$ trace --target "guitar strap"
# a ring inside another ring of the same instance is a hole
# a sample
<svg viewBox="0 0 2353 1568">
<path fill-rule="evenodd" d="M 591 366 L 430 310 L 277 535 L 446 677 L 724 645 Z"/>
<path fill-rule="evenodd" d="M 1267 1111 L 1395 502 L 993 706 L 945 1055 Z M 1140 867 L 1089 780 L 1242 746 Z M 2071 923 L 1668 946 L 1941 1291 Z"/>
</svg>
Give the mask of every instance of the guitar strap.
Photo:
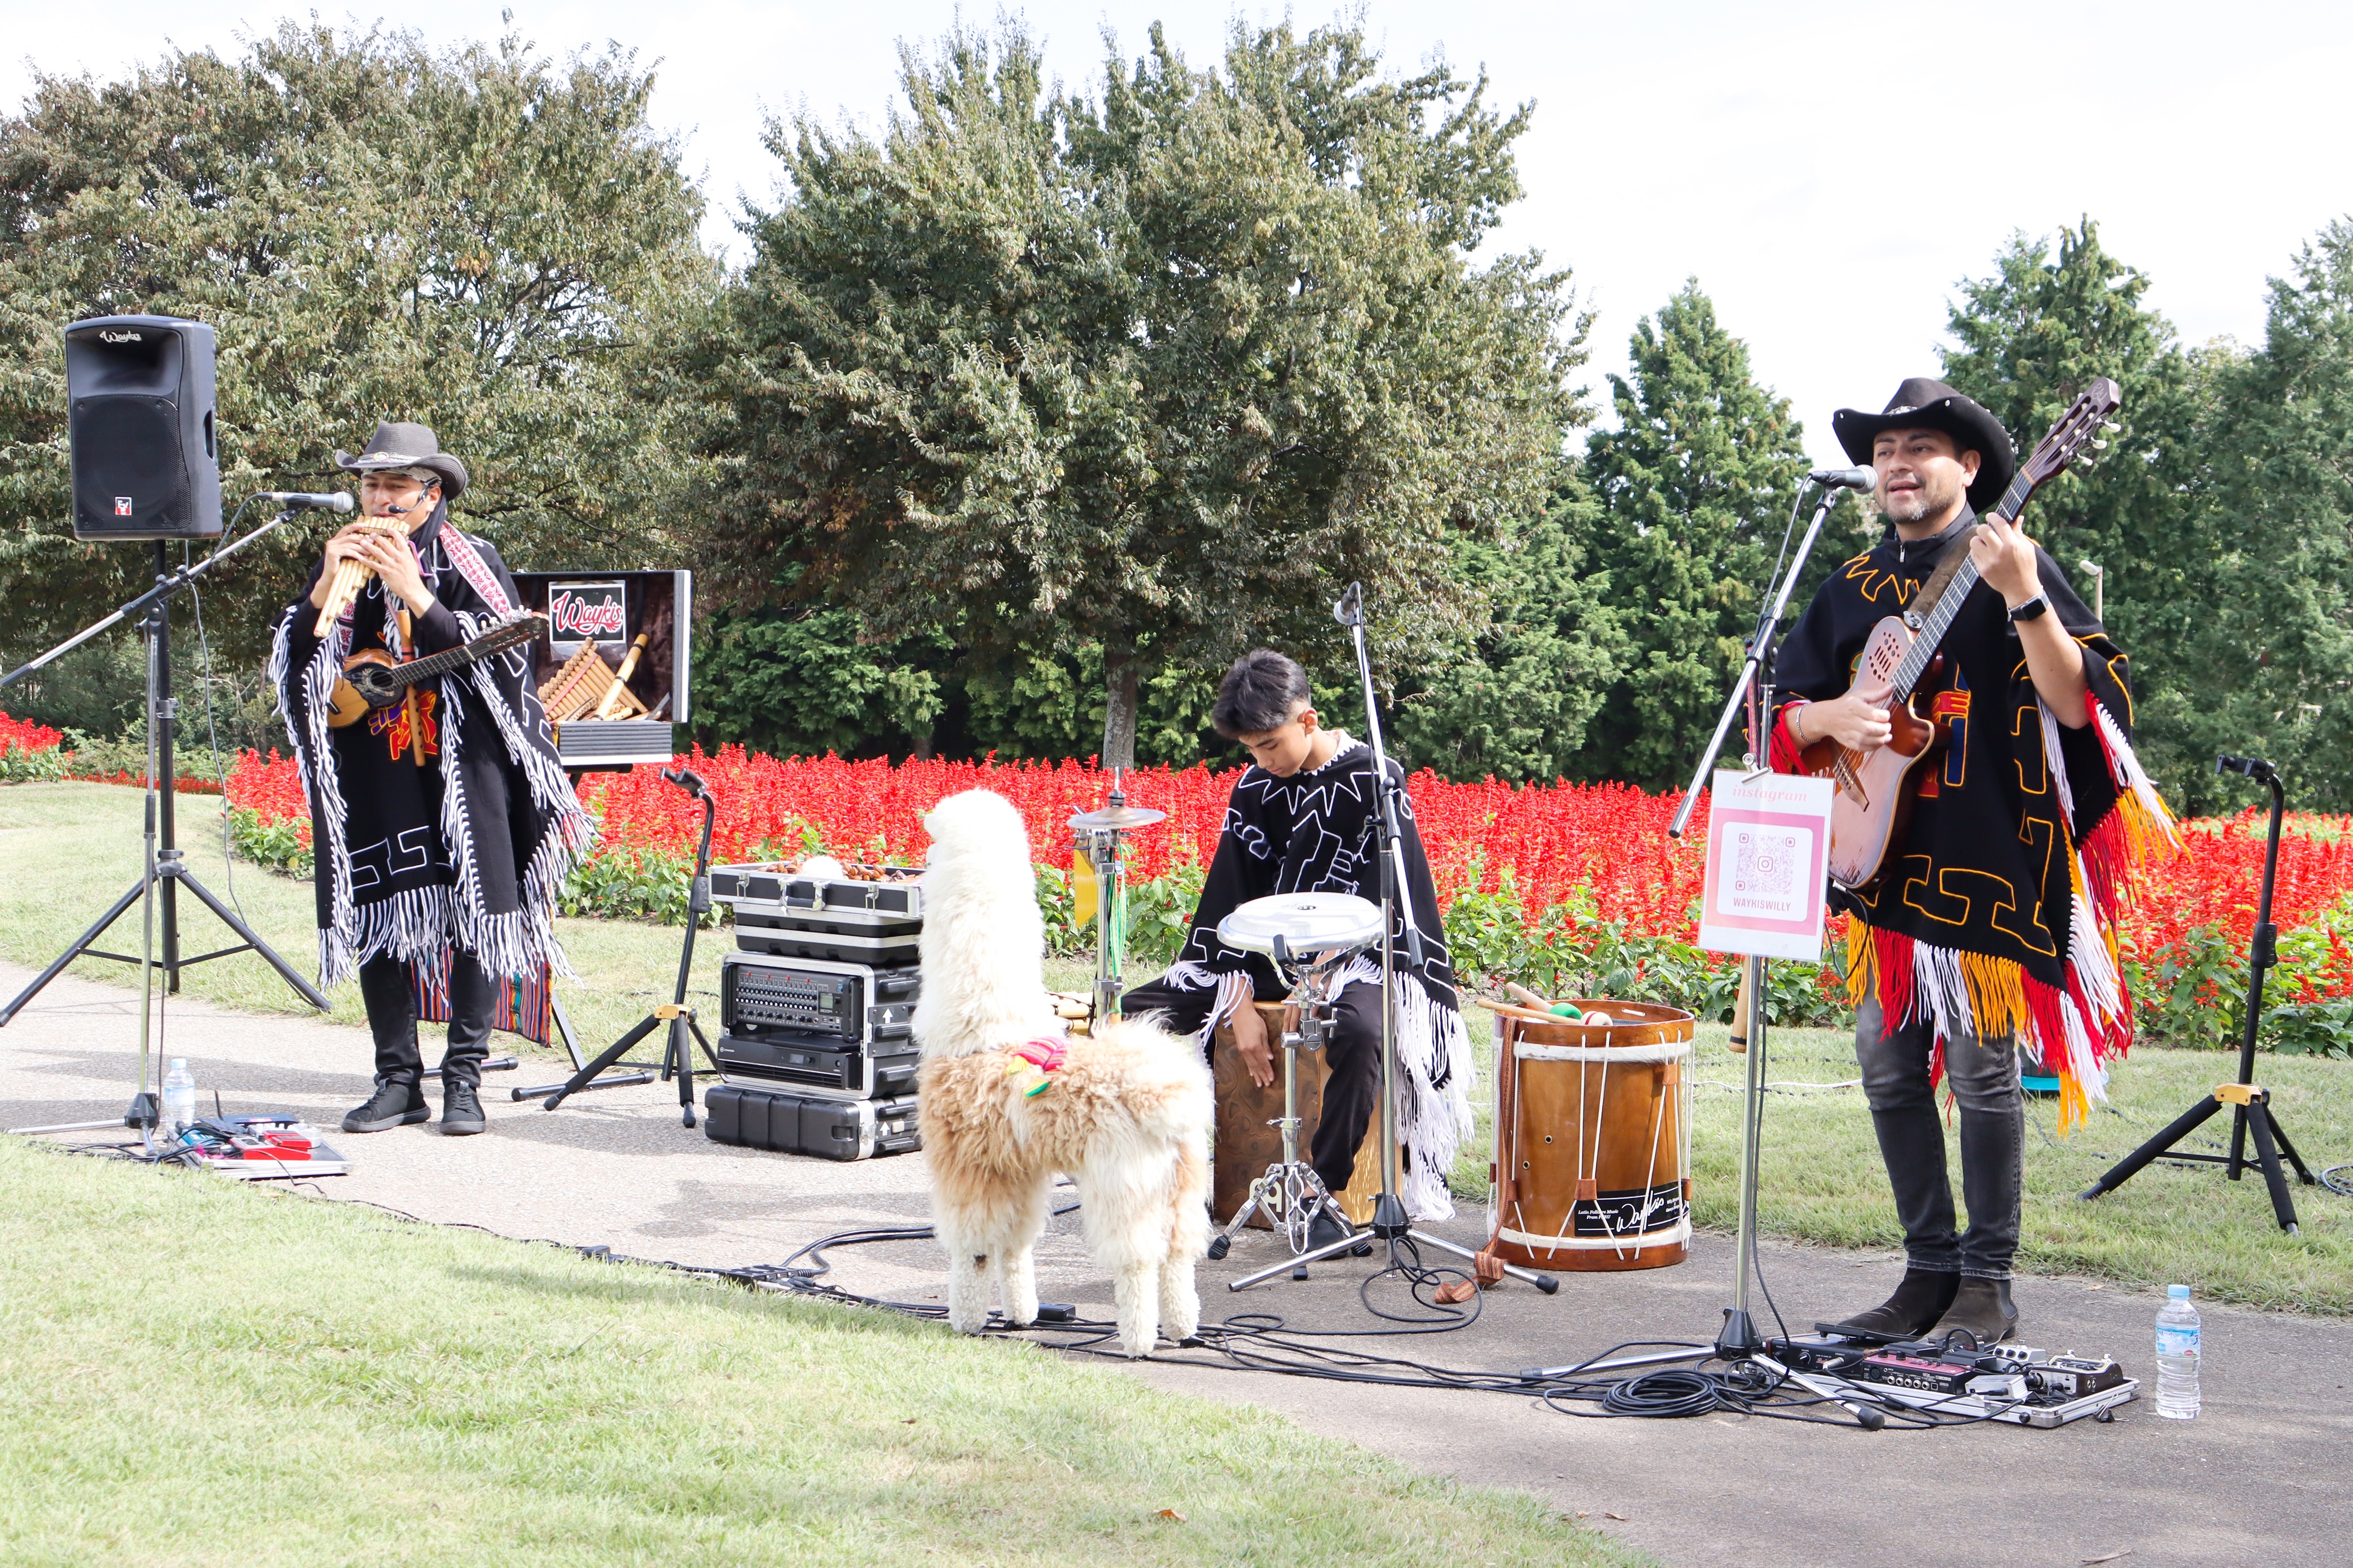
<svg viewBox="0 0 2353 1568">
<path fill-rule="evenodd" d="M 1929 618 L 1942 596 L 1968 556 L 1965 539 L 1956 539 L 1947 549 L 1939 563 L 1924 584 L 1905 611 L 1905 622 L 1915 633 Z"/>
</svg>

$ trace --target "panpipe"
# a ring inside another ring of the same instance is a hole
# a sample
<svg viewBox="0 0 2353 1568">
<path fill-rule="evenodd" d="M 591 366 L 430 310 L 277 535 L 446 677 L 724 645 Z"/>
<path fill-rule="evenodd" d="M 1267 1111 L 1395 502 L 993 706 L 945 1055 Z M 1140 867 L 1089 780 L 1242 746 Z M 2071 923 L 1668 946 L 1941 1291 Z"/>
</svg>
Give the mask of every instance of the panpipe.
<svg viewBox="0 0 2353 1568">
<path fill-rule="evenodd" d="M 587 640 L 540 689 L 539 695 L 549 720 L 557 723 L 591 717 L 637 718 L 647 712 L 642 702 L 623 685 L 612 668 L 605 663 L 597 644 Z"/>
<path fill-rule="evenodd" d="M 314 626 L 313 636 L 324 639 L 340 616 L 353 604 L 368 580 L 375 575 L 374 570 L 356 559 L 347 557 L 338 562 L 330 580 L 327 595 Z M 405 519 L 396 516 L 364 519 L 353 526 L 404 538 L 409 530 Z"/>
</svg>

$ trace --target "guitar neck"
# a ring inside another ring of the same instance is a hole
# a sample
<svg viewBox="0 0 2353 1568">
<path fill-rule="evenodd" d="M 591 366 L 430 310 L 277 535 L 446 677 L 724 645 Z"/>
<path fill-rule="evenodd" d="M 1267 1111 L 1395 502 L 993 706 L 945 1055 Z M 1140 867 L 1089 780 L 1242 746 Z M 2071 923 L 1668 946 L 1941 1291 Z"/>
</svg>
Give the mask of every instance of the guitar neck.
<svg viewBox="0 0 2353 1568">
<path fill-rule="evenodd" d="M 406 684 L 432 679 L 478 661 L 499 648 L 486 637 L 462 646 L 394 667 L 391 673 L 396 683 Z"/>
<path fill-rule="evenodd" d="M 1950 626 L 1980 577 L 1973 558 L 1965 558 L 1919 631 L 1911 648 L 1890 679 L 1894 697 L 1899 701 L 1909 697 L 1926 672 Z M 2015 477 L 1992 510 L 2014 523 L 2036 487 L 2022 472 Z M 1956 541 L 1956 547 L 1967 549 L 1966 542 Z"/>
</svg>

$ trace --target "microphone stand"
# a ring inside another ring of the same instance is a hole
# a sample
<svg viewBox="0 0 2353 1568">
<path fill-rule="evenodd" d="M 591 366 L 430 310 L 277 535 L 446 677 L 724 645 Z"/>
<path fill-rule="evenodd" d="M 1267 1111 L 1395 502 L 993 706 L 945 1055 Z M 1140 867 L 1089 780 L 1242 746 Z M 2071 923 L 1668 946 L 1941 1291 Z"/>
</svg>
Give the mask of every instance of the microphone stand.
<svg viewBox="0 0 2353 1568">
<path fill-rule="evenodd" d="M 1412 916 L 1403 851 L 1400 803 L 1406 793 L 1401 773 L 1392 776 L 1386 755 L 1366 639 L 1361 583 L 1353 584 L 1333 609 L 1336 620 L 1349 628 L 1358 669 L 1376 787 L 1383 939 L 1378 1150 L 1381 1187 L 1376 1198 L 1370 1235 L 1387 1244 L 1387 1264 L 1375 1277 L 1394 1272 L 1418 1277 L 1421 1268 L 1402 1256 L 1402 1244 L 1410 1241 L 1474 1260 L 1478 1251 L 1414 1227 L 1397 1191 L 1395 985 L 1397 933 L 1401 924 L 1413 984 L 1419 984 L 1426 955 L 1422 936 Z M 1307 1263 L 1355 1247 L 1360 1239 L 1354 1232 L 1339 1241 L 1303 1253 L 1228 1283 L 1236 1291 L 1290 1270 L 1297 1279 Z M 1552 1295 L 1560 1286 L 1556 1278 L 1506 1263 L 1503 1271 Z"/>
<path fill-rule="evenodd" d="M 163 969 L 165 994 L 176 994 L 183 967 L 251 950 L 265 959 L 303 1000 L 322 1012 L 330 1006 L 327 997 L 297 972 L 187 868 L 176 845 L 173 752 L 177 702 L 170 691 L 169 599 L 222 562 L 289 521 L 297 509 L 285 506 L 273 519 L 201 560 L 175 570 L 169 569 L 165 540 L 153 541 L 155 585 L 81 631 L 0 679 L 0 689 L 16 683 L 117 624 L 135 619 L 147 644 L 144 710 L 149 746 L 142 870 L 137 881 L 0 1012 L 0 1026 L 5 1026 L 77 957 L 88 956 L 139 964 L 142 978 L 140 1087 L 123 1119 L 13 1131 L 31 1133 L 130 1126 L 152 1131 L 157 1113 L 148 1041 L 154 970 Z M 180 953 L 175 889 L 184 884 L 240 939 L 239 944 L 187 958 Z M 143 950 L 139 957 L 99 950 L 93 945 L 135 902 L 142 904 Z M 162 956 L 153 952 L 160 936 Z"/>
<path fill-rule="evenodd" d="M 1767 959 L 1754 954 L 1746 957 L 1750 1003 L 1745 1058 L 1744 1109 L 1734 1299 L 1714 1345 L 1683 1350 L 1663 1350 L 1608 1361 L 1529 1369 L 1532 1376 L 1583 1375 L 1713 1357 L 1735 1363 L 1759 1355 L 1765 1348 L 1750 1310 L 1751 1281 L 1755 1272 L 1761 1123 L 1767 1047 Z M 1677 838 L 1685 832 L 1735 718 L 1746 710 L 1753 749 L 1747 759 L 1753 772 L 1766 771 L 1770 754 L 1767 726 L 1771 718 L 1778 638 L 1790 596 L 1838 496 L 1837 489 L 1826 488 L 1786 573 L 1768 584 L 1766 601 L 1723 711 L 1667 832 Z"/>
</svg>

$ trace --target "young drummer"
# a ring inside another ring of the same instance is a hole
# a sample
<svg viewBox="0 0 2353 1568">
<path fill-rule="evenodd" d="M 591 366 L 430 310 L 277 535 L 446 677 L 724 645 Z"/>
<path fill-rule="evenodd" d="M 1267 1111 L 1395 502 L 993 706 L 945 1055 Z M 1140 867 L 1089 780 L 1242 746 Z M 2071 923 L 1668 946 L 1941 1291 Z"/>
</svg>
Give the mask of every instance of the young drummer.
<svg viewBox="0 0 2353 1568">
<path fill-rule="evenodd" d="M 1125 994 L 1124 1013 L 1159 1012 L 1174 1029 L 1199 1034 L 1205 1046 L 1218 1022 L 1230 1020 L 1243 1061 L 1261 1087 L 1274 1079 L 1271 1042 L 1252 1000 L 1281 1001 L 1287 992 L 1268 959 L 1229 947 L 1218 938 L 1217 923 L 1242 902 L 1275 894 L 1329 892 L 1379 898 L 1377 799 L 1370 748 L 1320 721 L 1304 669 L 1281 653 L 1261 648 L 1235 662 L 1224 679 L 1211 715 L 1218 732 L 1240 742 L 1254 759 L 1235 785 L 1198 906 L 1179 958 L 1165 975 Z M 1408 800 L 1401 823 L 1406 873 L 1394 956 L 1399 1131 L 1407 1151 L 1400 1194 L 1417 1221 L 1451 1216 L 1445 1175 L 1472 1124 L 1469 1098 L 1474 1072 L 1426 858 Z M 1331 1192 L 1345 1188 L 1378 1096 L 1381 1029 L 1380 959 L 1376 952 L 1360 957 L 1341 973 L 1335 1000 L 1335 1035 L 1325 1049 L 1330 1071 L 1310 1152 L 1313 1165 Z M 1425 962 L 1414 971 L 1402 933 L 1409 921 L 1420 934 Z M 1340 1239 L 1329 1211 L 1316 1221 L 1316 1243 Z"/>
</svg>

